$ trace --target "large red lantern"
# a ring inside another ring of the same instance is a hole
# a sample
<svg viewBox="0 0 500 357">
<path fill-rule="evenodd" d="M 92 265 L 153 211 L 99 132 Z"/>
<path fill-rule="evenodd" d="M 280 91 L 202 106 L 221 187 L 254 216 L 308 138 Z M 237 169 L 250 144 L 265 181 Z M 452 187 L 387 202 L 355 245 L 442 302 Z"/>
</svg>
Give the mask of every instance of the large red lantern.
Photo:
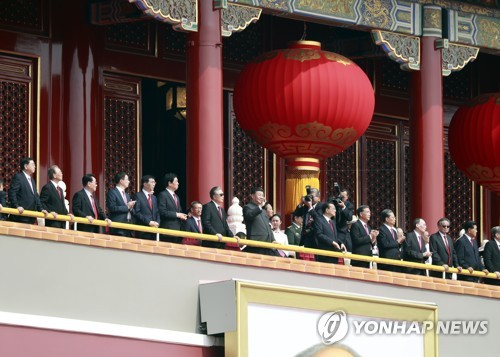
<svg viewBox="0 0 500 357">
<path fill-rule="evenodd" d="M 470 102 L 459 108 L 454 115 L 449 128 L 449 138 L 448 136 L 450 154 L 457 167 L 461 170 L 471 179 L 483 186 L 497 193 L 500 193 L 500 93 L 491 93 L 478 96 Z"/>
<path fill-rule="evenodd" d="M 302 193 L 305 181 L 298 181 L 293 189 L 288 180 L 316 176 L 313 186 L 319 187 L 319 178 L 320 159 L 331 157 L 352 145 L 368 128 L 374 109 L 374 93 L 370 81 L 363 71 L 352 61 L 340 55 L 322 50 L 320 42 L 308 41 L 294 42 L 288 49 L 273 51 L 262 55 L 246 66 L 240 75 L 234 91 L 234 110 L 239 124 L 254 140 L 287 160 L 287 200 L 286 207 L 288 211 L 296 205 L 296 196 Z"/>
</svg>

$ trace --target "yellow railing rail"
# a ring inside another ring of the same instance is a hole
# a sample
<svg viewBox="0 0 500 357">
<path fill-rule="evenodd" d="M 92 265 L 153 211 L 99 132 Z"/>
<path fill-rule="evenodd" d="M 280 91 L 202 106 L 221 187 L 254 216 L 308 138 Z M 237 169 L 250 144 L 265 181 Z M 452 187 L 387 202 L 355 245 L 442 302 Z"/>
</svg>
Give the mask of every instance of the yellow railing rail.
<svg viewBox="0 0 500 357">
<path fill-rule="evenodd" d="M 318 249 L 308 248 L 292 245 L 285 245 L 256 241 L 248 239 L 239 239 L 227 237 L 223 237 L 220 241 L 226 243 L 235 243 L 241 246 L 245 245 L 253 247 L 264 248 L 271 248 L 310 254 L 318 255 L 362 261 L 379 263 L 409 268 L 423 269 L 441 272 L 445 271 L 442 266 L 418 263 L 360 255 L 350 253 L 336 252 Z M 109 227 L 157 234 L 158 241 L 158 234 L 187 238 L 191 238 L 216 242 L 220 240 L 215 235 L 201 234 L 197 233 L 160 228 L 156 228 L 125 223 L 112 222 Z M 87 224 L 106 227 L 108 222 L 101 220 L 94 220 L 91 224 L 87 218 L 76 217 L 72 220 L 69 215 L 57 215 L 57 219 L 50 215 L 46 216 L 41 212 L 31 211 L 25 210 L 21 215 L 17 209 L 3 207 L 0 211 L 0 213 L 7 214 L 69 222 Z M 455 268 L 450 267 L 447 273 L 454 273 L 478 277 L 497 279 L 496 275 L 493 273 L 486 274 L 481 271 L 473 271 L 471 274 L 467 269 L 463 269 L 462 272 Z"/>
</svg>

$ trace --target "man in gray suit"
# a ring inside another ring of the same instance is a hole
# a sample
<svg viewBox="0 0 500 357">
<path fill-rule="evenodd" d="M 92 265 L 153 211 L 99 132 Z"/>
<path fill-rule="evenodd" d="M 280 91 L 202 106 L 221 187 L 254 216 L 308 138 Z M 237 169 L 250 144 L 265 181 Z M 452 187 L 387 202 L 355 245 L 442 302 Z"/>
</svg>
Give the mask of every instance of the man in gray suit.
<svg viewBox="0 0 500 357">
<path fill-rule="evenodd" d="M 247 230 L 247 239 L 270 243 L 274 243 L 274 236 L 271 228 L 269 219 L 266 213 L 262 208 L 266 201 L 263 189 L 261 188 L 253 188 L 251 192 L 251 202 L 244 206 L 243 211 L 244 220 Z M 243 250 L 247 252 L 268 255 L 279 256 L 276 249 L 262 248 L 248 246 Z"/>
</svg>

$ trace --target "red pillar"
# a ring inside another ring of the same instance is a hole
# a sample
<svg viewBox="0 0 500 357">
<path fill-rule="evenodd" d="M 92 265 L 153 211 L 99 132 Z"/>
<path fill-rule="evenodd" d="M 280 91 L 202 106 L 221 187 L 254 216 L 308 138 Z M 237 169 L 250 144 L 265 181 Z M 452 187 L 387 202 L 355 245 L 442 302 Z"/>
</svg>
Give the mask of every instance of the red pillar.
<svg viewBox="0 0 500 357">
<path fill-rule="evenodd" d="M 213 10 L 213 1 L 198 1 L 198 31 L 188 35 L 187 42 L 187 178 L 187 203 L 193 200 L 210 201 L 209 192 L 211 187 L 224 184 L 224 170 L 223 155 L 224 143 L 223 138 L 222 59 L 221 17 L 220 10 Z"/>
<path fill-rule="evenodd" d="M 412 74 L 412 116 L 410 122 L 410 150 L 411 164 L 410 168 L 411 196 L 411 221 L 415 218 L 419 217 L 424 219 L 431 231 L 440 218 L 445 215 L 444 191 L 443 107 L 441 51 L 434 48 L 436 37 L 421 37 L 421 69 Z"/>
</svg>

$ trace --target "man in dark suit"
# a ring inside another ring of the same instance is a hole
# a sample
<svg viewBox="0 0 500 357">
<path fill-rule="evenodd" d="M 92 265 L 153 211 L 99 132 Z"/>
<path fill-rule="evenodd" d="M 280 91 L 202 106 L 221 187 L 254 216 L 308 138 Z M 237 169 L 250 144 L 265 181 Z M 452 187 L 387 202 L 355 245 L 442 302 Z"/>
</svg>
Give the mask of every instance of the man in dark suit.
<svg viewBox="0 0 500 357">
<path fill-rule="evenodd" d="M 438 231 L 430 236 L 429 241 L 430 249 L 432 253 L 432 264 L 434 265 L 443 266 L 446 272 L 444 277 L 447 279 L 452 279 L 452 274 L 447 272 L 450 267 L 456 267 L 461 273 L 462 267 L 458 265 L 458 260 L 452 239 L 448 234 L 450 227 L 450 221 L 446 218 L 442 218 L 438 220 Z M 429 273 L 431 277 L 443 278 L 443 274 L 444 273 L 430 270 Z"/>
<path fill-rule="evenodd" d="M 336 213 L 336 208 L 334 204 L 330 202 L 322 204 L 321 211 L 322 214 L 315 219 L 313 225 L 314 229 L 314 233 L 318 243 L 318 249 L 340 252 L 341 251 L 346 251 L 346 247 L 340 239 L 334 222 Z M 337 264 L 338 262 L 338 258 L 320 255 L 316 255 L 316 261 Z"/>
<path fill-rule="evenodd" d="M 83 189 L 75 193 L 72 200 L 73 214 L 78 217 L 86 217 L 91 224 L 95 219 L 106 220 L 109 226 L 112 221 L 106 217 L 95 196 L 95 194 L 97 187 L 97 182 L 95 176 L 92 174 L 86 174 L 82 179 Z M 100 226 L 77 223 L 77 230 L 87 232 L 100 233 Z"/>
<path fill-rule="evenodd" d="M 157 200 L 154 194 L 154 190 L 156 183 L 155 178 L 150 175 L 144 175 L 141 179 L 142 190 L 135 195 L 135 199 L 136 201 L 133 210 L 134 219 L 136 224 L 155 228 L 159 227 L 160 218 Z M 136 231 L 136 237 L 138 238 L 151 240 L 155 240 L 157 236 L 153 233 L 151 233 Z"/>
<path fill-rule="evenodd" d="M 350 234 L 348 230 L 348 224 L 347 222 L 351 221 L 354 214 L 354 208 L 353 204 L 349 200 L 349 191 L 343 187 L 340 191 L 339 198 L 342 198 L 335 204 L 336 210 L 335 221 L 338 234 L 340 241 L 343 242 L 348 252 L 352 252 L 352 243 Z"/>
<path fill-rule="evenodd" d="M 370 207 L 366 205 L 362 205 L 358 207 L 357 212 L 359 219 L 358 221 L 352 224 L 350 233 L 352 244 L 352 253 L 355 254 L 367 256 L 372 256 L 372 247 L 377 243 L 378 230 L 372 230 L 368 223 L 371 217 Z M 371 262 L 367 262 L 355 260 L 351 260 L 351 265 L 360 267 L 369 268 Z"/>
<path fill-rule="evenodd" d="M 160 217 L 160 227 L 162 228 L 181 231 L 182 223 L 187 219 L 187 215 L 183 213 L 179 197 L 175 192 L 179 186 L 177 175 L 173 173 L 167 173 L 164 178 L 166 188 L 158 196 L 158 201 Z M 182 239 L 181 237 L 165 235 L 161 235 L 160 238 L 161 241 L 177 243 L 181 243 Z"/>
<path fill-rule="evenodd" d="M 299 246 L 304 246 L 308 248 L 317 248 L 318 246 L 317 240 L 314 235 L 314 231 L 313 224 L 314 220 L 321 215 L 321 209 L 322 205 L 320 201 L 320 191 L 316 188 L 310 188 L 309 194 L 303 198 L 303 202 L 298 206 L 295 212 L 303 217 L 302 233 L 300 242 Z"/>
<path fill-rule="evenodd" d="M 57 218 L 57 214 L 68 215 L 62 188 L 59 186 L 59 182 L 63 180 L 63 174 L 61 170 L 57 165 L 53 165 L 48 170 L 48 174 L 49 182 L 41 188 L 40 199 L 42 206 L 46 211 L 50 212 L 49 216 L 45 220 L 45 226 L 59 228 L 66 228 L 66 222 L 48 219 L 51 214 L 53 218 Z M 70 214 L 71 218 L 74 218 L 73 214 Z"/>
<path fill-rule="evenodd" d="M 126 190 L 129 186 L 130 182 L 128 175 L 124 172 L 118 172 L 114 178 L 115 188 L 108 191 L 107 196 L 106 203 L 110 219 L 114 222 L 123 223 L 132 223 L 132 211 L 136 201 L 130 199 L 130 197 Z M 132 231 L 127 229 L 114 228 L 110 228 L 109 234 L 127 237 L 132 237 Z"/>
<path fill-rule="evenodd" d="M 204 206 L 198 201 L 191 202 L 190 215 L 185 222 L 185 231 L 189 232 L 198 233 L 200 234 L 205 233 L 202 223 L 202 211 L 204 210 Z M 196 238 L 188 238 L 184 237 L 182 241 L 183 244 L 192 245 L 201 245 L 200 239 Z"/>
<path fill-rule="evenodd" d="M 203 207 L 201 219 L 202 219 L 203 229 L 205 234 L 213 234 L 218 236 L 219 240 L 224 236 L 227 237 L 232 237 L 234 236 L 227 223 L 227 215 L 224 209 L 224 194 L 222 189 L 219 185 L 211 188 L 210 193 L 211 201 L 205 204 Z M 203 240 L 201 243 L 202 246 L 217 248 L 224 248 L 225 244 L 221 242 L 215 242 Z"/>
<path fill-rule="evenodd" d="M 477 232 L 477 226 L 475 222 L 471 221 L 468 221 L 463 224 L 463 228 L 465 232 L 455 243 L 455 248 L 459 265 L 466 269 L 471 273 L 475 270 L 481 270 L 487 275 L 489 271 L 485 269 L 481 261 L 478 249 L 478 245 L 476 240 Z M 469 281 L 474 282 L 478 282 L 480 278 L 463 274 L 457 274 L 457 280 Z"/>
<path fill-rule="evenodd" d="M 487 278 L 484 280 L 486 284 L 496 285 L 500 285 L 500 226 L 492 227 L 492 239 L 486 243 L 483 255 L 484 259 L 484 263 L 487 270 L 494 273 L 497 277 L 497 279 L 493 279 Z"/>
<path fill-rule="evenodd" d="M 408 233 L 407 233 L 405 241 L 404 240 L 402 248 L 403 256 L 403 260 L 410 262 L 412 262 L 424 264 L 428 257 L 429 257 L 433 254 L 431 252 L 426 250 L 426 243 L 424 239 L 424 235 L 427 229 L 425 221 L 421 218 L 416 218 L 413 222 L 414 230 Z M 420 275 L 426 275 L 426 271 L 423 269 L 411 268 L 407 268 L 407 273 L 411 274 Z"/>
<path fill-rule="evenodd" d="M 274 243 L 274 235 L 271 228 L 269 218 L 266 213 L 262 208 L 266 202 L 263 189 L 261 188 L 253 188 L 251 192 L 251 202 L 244 206 L 243 211 L 244 221 L 246 225 L 247 233 L 247 239 L 270 243 Z M 243 250 L 246 252 L 275 256 L 279 256 L 278 252 L 274 249 L 253 247 L 248 246 Z"/>
<path fill-rule="evenodd" d="M 286 228 L 285 233 L 287 236 L 289 244 L 299 246 L 302 232 L 302 229 L 303 217 L 299 212 L 295 211 L 292 216 L 292 224 Z"/>
<path fill-rule="evenodd" d="M 377 237 L 377 243 L 379 250 L 379 254 L 380 258 L 392 259 L 397 260 L 401 260 L 400 249 L 401 244 L 405 241 L 405 236 L 398 237 L 396 227 L 395 229 L 396 218 L 392 210 L 388 209 L 384 209 L 381 213 L 381 219 L 383 223 L 378 229 L 379 233 Z M 402 272 L 401 267 L 393 265 L 378 263 L 376 269 L 398 272 Z"/>
<path fill-rule="evenodd" d="M 13 176 L 8 193 L 11 208 L 16 208 L 21 215 L 25 210 L 36 211 L 40 211 L 47 215 L 48 213 L 42 206 L 39 196 L 36 189 L 36 184 L 32 177 L 36 170 L 36 166 L 32 158 L 25 158 L 27 157 L 21 159 L 20 165 L 21 171 Z M 15 215 L 11 214 L 10 217 L 10 221 L 32 224 L 36 223 L 36 218 Z"/>
</svg>

